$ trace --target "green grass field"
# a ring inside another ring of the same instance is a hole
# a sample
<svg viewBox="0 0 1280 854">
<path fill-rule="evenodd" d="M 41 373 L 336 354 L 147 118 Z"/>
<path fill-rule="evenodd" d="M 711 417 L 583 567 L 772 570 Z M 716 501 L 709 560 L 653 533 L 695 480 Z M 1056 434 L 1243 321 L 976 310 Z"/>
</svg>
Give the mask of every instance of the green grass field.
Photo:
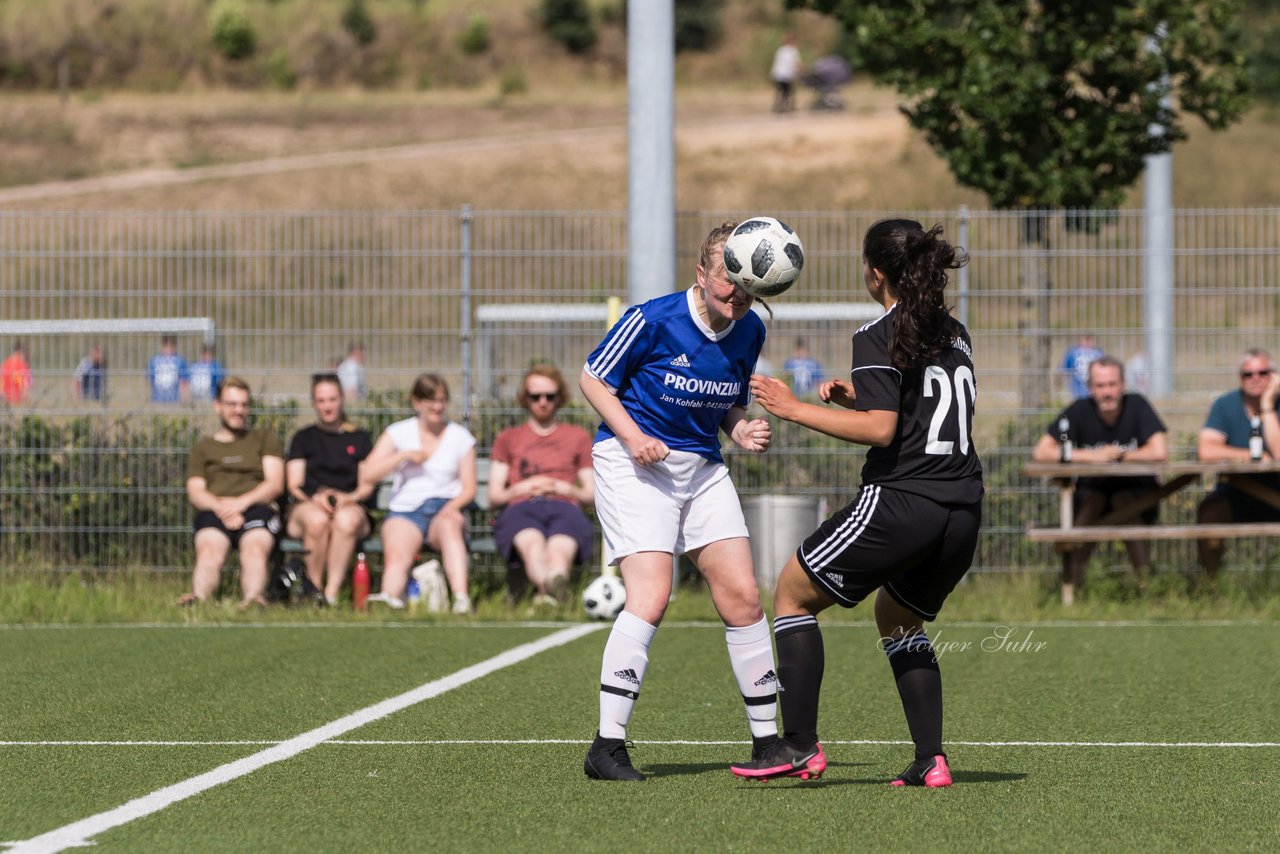
<svg viewBox="0 0 1280 854">
<path fill-rule="evenodd" d="M 1274 714 L 1280 683 L 1274 667 L 1280 624 L 1273 620 L 1101 621 L 938 622 L 933 629 L 947 688 L 947 739 L 957 784 L 949 790 L 897 790 L 886 784 L 912 757 L 898 701 L 872 626 L 858 622 L 824 621 L 828 663 L 821 728 L 831 765 L 821 781 L 748 784 L 732 778 L 725 766 L 747 754 L 745 724 L 718 625 L 704 621 L 669 622 L 658 634 L 643 695 L 632 723 L 633 759 L 651 778 L 639 785 L 586 781 L 580 762 L 595 725 L 596 688 L 604 628 L 565 639 L 576 623 L 286 620 L 177 623 L 4 626 L 0 639 L 0 841 L 22 843 L 106 813 L 105 825 L 16 849 L 54 851 L 87 838 L 101 851 L 654 850 L 994 849 L 1266 849 L 1280 837 L 1280 747 Z M 565 642 L 495 669 L 493 657 L 541 639 Z M 275 749 L 287 757 L 246 771 L 222 766 Z M 198 792 L 170 803 L 166 788 L 193 779 Z M 487 662 L 488 673 L 466 682 L 464 668 Z M 200 782 L 209 771 L 226 777 L 218 786 Z M 375 704 L 401 697 L 391 713 Z"/>
</svg>

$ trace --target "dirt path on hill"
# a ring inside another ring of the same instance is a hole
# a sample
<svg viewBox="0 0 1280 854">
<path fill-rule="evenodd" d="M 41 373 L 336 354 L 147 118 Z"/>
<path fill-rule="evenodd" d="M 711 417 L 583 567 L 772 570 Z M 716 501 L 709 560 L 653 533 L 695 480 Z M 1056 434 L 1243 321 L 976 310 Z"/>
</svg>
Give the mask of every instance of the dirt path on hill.
<svg viewBox="0 0 1280 854">
<path fill-rule="evenodd" d="M 127 194 L 145 199 L 154 195 L 145 191 L 206 182 L 231 182 L 216 194 L 235 193 L 237 182 L 301 172 L 392 169 L 401 175 L 425 170 L 450 172 L 453 176 L 476 175 L 479 180 L 489 168 L 525 171 L 533 182 L 540 163 L 587 163 L 594 171 L 626 181 L 626 127 L 618 125 L 497 133 L 416 144 L 365 148 L 276 157 L 190 168 L 149 168 L 74 180 L 50 182 L 0 189 L 0 205 L 47 204 L 76 197 Z M 910 135 L 903 118 L 890 106 L 879 105 L 846 112 L 797 112 L 780 116 L 765 112 L 679 117 L 676 142 L 679 167 L 696 173 L 705 166 L 714 180 L 715 164 L 743 163 L 748 154 L 754 171 L 781 177 L 792 171 L 832 170 L 847 174 L 850 160 L 857 161 L 859 152 L 899 150 Z"/>
</svg>

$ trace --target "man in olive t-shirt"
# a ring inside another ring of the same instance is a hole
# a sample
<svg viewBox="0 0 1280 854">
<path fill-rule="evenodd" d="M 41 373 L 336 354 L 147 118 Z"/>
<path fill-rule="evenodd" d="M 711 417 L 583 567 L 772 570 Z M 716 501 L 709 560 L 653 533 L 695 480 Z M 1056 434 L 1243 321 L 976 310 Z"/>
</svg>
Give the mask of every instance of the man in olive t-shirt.
<svg viewBox="0 0 1280 854">
<path fill-rule="evenodd" d="M 238 377 L 227 377 L 221 385 L 213 405 L 221 426 L 212 436 L 199 440 L 189 452 L 186 485 L 187 496 L 196 511 L 194 540 L 196 555 L 192 592 L 181 599 L 183 605 L 205 600 L 218 589 L 221 569 L 231 547 L 238 547 L 241 578 L 242 608 L 255 603 L 265 605 L 269 558 L 281 525 L 278 510 L 274 503 L 284 490 L 283 445 L 271 429 L 248 429 L 250 392 L 247 383 Z"/>
</svg>

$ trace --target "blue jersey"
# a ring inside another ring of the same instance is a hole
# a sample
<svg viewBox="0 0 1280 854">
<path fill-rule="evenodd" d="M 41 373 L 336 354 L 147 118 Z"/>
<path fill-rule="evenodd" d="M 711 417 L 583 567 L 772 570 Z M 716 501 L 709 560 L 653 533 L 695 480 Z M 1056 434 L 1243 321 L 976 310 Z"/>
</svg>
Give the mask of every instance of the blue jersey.
<svg viewBox="0 0 1280 854">
<path fill-rule="evenodd" d="M 187 362 L 180 355 L 159 353 L 153 356 L 150 362 L 148 371 L 152 402 L 161 403 L 178 403 L 181 398 L 181 384 L 187 382 L 189 378 Z"/>
<path fill-rule="evenodd" d="M 749 400 L 749 378 L 765 340 L 764 324 L 753 311 L 716 334 L 698 317 L 692 289 L 651 300 L 628 310 L 588 358 L 585 370 L 611 388 L 642 432 L 664 442 L 670 449 L 693 452 L 716 462 L 722 462 L 718 432 L 721 423 L 732 406 L 746 406 Z M 594 438 L 596 442 L 614 437 L 613 431 L 603 422 Z"/>
</svg>

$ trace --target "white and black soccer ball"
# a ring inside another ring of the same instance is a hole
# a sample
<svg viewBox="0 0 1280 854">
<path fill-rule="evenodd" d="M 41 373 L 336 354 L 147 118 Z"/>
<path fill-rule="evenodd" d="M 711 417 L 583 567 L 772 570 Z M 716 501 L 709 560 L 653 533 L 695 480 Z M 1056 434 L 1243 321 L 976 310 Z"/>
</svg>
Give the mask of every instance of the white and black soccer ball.
<svg viewBox="0 0 1280 854">
<path fill-rule="evenodd" d="M 795 283 L 804 265 L 804 249 L 794 230 L 780 221 L 770 217 L 758 216 L 742 221 L 733 231 L 726 240 L 723 252 L 725 268 L 730 280 L 754 297 L 775 297 L 784 292 Z"/>
<path fill-rule="evenodd" d="M 583 605 L 588 617 L 599 620 L 610 620 L 616 618 L 622 610 L 626 600 L 626 590 L 620 578 L 609 576 L 601 576 L 592 581 L 583 591 Z"/>
</svg>

